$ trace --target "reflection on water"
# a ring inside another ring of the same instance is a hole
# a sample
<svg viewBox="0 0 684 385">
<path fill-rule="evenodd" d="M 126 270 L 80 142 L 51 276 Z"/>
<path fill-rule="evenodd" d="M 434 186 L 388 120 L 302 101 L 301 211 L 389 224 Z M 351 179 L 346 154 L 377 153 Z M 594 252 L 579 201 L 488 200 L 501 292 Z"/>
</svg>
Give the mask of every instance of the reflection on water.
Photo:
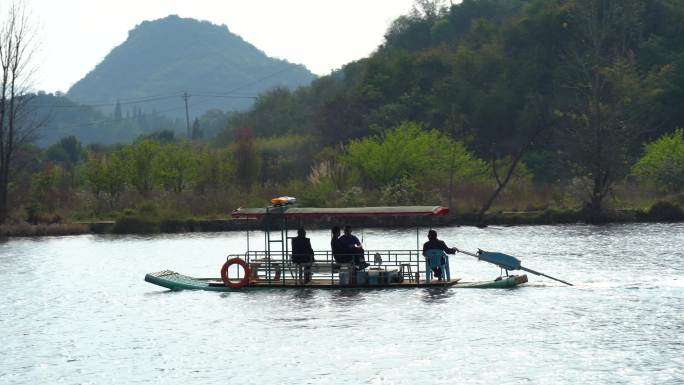
<svg viewBox="0 0 684 385">
<path fill-rule="evenodd" d="M 365 291 L 358 289 L 344 289 L 340 290 L 333 290 L 330 292 L 331 296 L 331 300 L 338 306 L 349 306 L 347 305 L 355 306 L 366 299 L 366 296 L 364 295 Z"/>
<path fill-rule="evenodd" d="M 298 303 L 309 303 L 312 298 L 313 300 L 316 296 L 316 290 L 308 288 L 303 288 L 301 289 L 291 290 L 292 297 L 291 301 Z"/>
<path fill-rule="evenodd" d="M 482 229 L 463 227 L 439 228 L 440 238 L 462 249 L 502 251 L 520 258 L 527 267 L 570 281 L 574 288 L 529 274 L 530 283 L 513 290 L 489 290 L 434 288 L 387 290 L 321 290 L 309 289 L 222 293 L 162 290 L 141 280 L 146 272 L 170 269 L 196 276 L 217 276 L 227 253 L 243 251 L 247 242 L 243 233 L 187 234 L 136 237 L 120 236 L 81 236 L 0 241 L 0 280 L 4 285 L 0 303 L 0 384 L 145 383 L 183 384 L 221 381 L 229 383 L 403 384 L 580 383 L 684 383 L 684 333 L 683 224 L 653 224 L 649 225 L 500 227 Z M 415 248 L 415 231 L 370 229 L 362 232 L 367 249 Z M 451 272 L 466 281 L 493 279 L 500 273 L 498 268 L 458 254 L 450 258 Z M 309 231 L 314 249 L 325 251 L 330 239 L 327 231 Z M 252 244 L 263 244 L 253 232 Z"/>
<path fill-rule="evenodd" d="M 424 302 L 428 303 L 435 302 L 446 302 L 447 299 L 454 295 L 456 289 L 450 288 L 446 288 L 440 287 L 438 288 L 426 288 L 421 290 L 421 294 L 422 294 L 421 298 Z"/>
</svg>

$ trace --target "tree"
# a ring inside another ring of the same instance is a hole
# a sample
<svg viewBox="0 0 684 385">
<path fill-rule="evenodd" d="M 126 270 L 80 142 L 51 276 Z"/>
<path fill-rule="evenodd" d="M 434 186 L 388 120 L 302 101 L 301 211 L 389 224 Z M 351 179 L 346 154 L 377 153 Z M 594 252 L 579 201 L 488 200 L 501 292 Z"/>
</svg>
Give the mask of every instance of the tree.
<svg viewBox="0 0 684 385">
<path fill-rule="evenodd" d="M 610 192 L 614 183 L 627 169 L 627 152 L 630 140 L 634 135 L 635 118 L 632 112 L 640 110 L 635 105 L 641 92 L 633 55 L 638 45 L 642 27 L 640 21 L 644 5 L 642 0 L 613 1 L 609 0 L 576 0 L 571 3 L 568 26 L 570 37 L 570 43 L 565 55 L 568 64 L 562 68 L 561 76 L 565 78 L 564 87 L 568 94 L 565 100 L 570 102 L 563 108 L 566 119 L 563 138 L 567 144 L 566 149 L 587 181 L 586 185 L 585 210 L 589 222 L 601 220 L 603 208 L 602 202 Z"/>
<path fill-rule="evenodd" d="M 444 0 L 415 0 L 413 7 L 411 12 L 413 17 L 417 18 L 421 18 L 421 17 L 430 21 L 434 21 L 440 14 L 445 11 Z"/>
<path fill-rule="evenodd" d="M 74 136 L 69 136 L 61 139 L 58 143 L 54 144 L 47 149 L 45 154 L 47 160 L 59 163 L 62 167 L 65 175 L 68 176 L 69 187 L 71 188 L 77 186 L 77 178 L 76 167 L 85 157 L 85 153 L 79 140 Z"/>
<path fill-rule="evenodd" d="M 137 141 L 141 141 L 148 140 L 155 142 L 162 143 L 172 143 L 177 142 L 174 131 L 168 129 L 165 129 L 157 131 L 144 135 L 140 135 L 137 139 Z"/>
<path fill-rule="evenodd" d="M 212 151 L 205 149 L 197 153 L 197 172 L 195 176 L 195 187 L 199 193 L 203 195 L 208 192 L 215 192 L 220 189 L 227 190 L 233 179 L 235 171 L 234 162 L 230 151 L 223 149 Z"/>
<path fill-rule="evenodd" d="M 530 149 L 534 147 L 539 136 L 544 132 L 550 129 L 554 124 L 548 113 L 549 100 L 541 102 L 542 97 L 536 97 L 527 103 L 518 117 L 521 126 L 513 137 L 505 147 L 513 146 L 513 150 L 501 156 L 499 152 L 502 148 L 497 145 L 496 134 L 491 137 L 492 148 L 488 162 L 488 170 L 495 182 L 495 188 L 483 204 L 478 213 L 478 219 L 480 227 L 485 225 L 484 215 L 509 183 L 513 180 L 524 156 Z"/>
<path fill-rule="evenodd" d="M 236 131 L 235 139 L 236 145 L 235 149 L 236 175 L 237 181 L 245 188 L 249 189 L 257 176 L 258 164 L 258 158 L 250 129 L 246 128 L 243 128 Z"/>
<path fill-rule="evenodd" d="M 192 125 L 192 133 L 191 137 L 193 140 L 202 139 L 204 135 L 203 136 L 203 131 L 200 126 L 199 118 L 195 118 Z"/>
<path fill-rule="evenodd" d="M 120 122 L 122 119 L 122 110 L 120 102 L 118 98 L 117 100 L 114 111 L 113 117 L 116 122 Z"/>
<path fill-rule="evenodd" d="M 118 154 L 115 153 L 108 156 L 104 155 L 92 155 L 84 165 L 84 174 L 88 185 L 95 198 L 99 201 L 102 195 L 104 194 L 110 209 L 114 208 L 121 194 L 125 189 L 127 182 L 126 166 Z"/>
<path fill-rule="evenodd" d="M 59 206 L 60 196 L 60 190 L 59 185 L 64 173 L 60 166 L 48 163 L 41 172 L 32 175 L 31 188 L 31 198 L 33 209 L 53 211 Z"/>
<path fill-rule="evenodd" d="M 82 171 L 88 186 L 95 199 L 99 201 L 101 195 L 105 190 L 107 181 L 105 174 L 105 169 L 106 165 L 103 156 L 91 155 L 89 159 L 85 163 Z"/>
<path fill-rule="evenodd" d="M 154 166 L 156 177 L 167 190 L 170 190 L 178 194 L 182 192 L 187 187 L 188 181 L 192 179 L 197 171 L 197 158 L 191 148 L 174 144 L 166 144 L 160 148 L 159 152 L 155 159 Z"/>
<path fill-rule="evenodd" d="M 202 130 L 203 137 L 208 138 L 212 138 L 215 136 L 223 129 L 227 126 L 228 117 L 227 113 L 217 109 L 211 109 L 199 117 L 199 125 Z"/>
<path fill-rule="evenodd" d="M 5 15 L 1 15 L 0 24 L 0 223 L 4 223 L 7 219 L 8 213 L 8 200 L 9 186 L 14 170 L 12 166 L 16 153 L 19 148 L 33 140 L 36 129 L 40 126 L 40 122 L 35 122 L 29 112 L 28 103 L 30 99 L 29 88 L 32 72 L 30 67 L 35 45 L 34 36 L 30 25 L 28 15 L 20 2 L 11 2 Z"/>
<path fill-rule="evenodd" d="M 454 142 L 436 130 L 423 130 L 417 123 L 406 123 L 393 130 L 388 130 L 380 136 L 353 141 L 349 144 L 346 159 L 354 172 L 356 172 L 366 186 L 380 188 L 389 185 L 406 184 L 405 178 L 411 178 L 415 181 L 420 182 L 424 189 L 429 189 L 429 185 L 443 187 L 447 187 L 442 184 L 450 170 L 458 178 L 466 179 L 475 175 L 481 175 L 484 170 L 484 164 L 480 160 L 473 157 L 460 142 Z"/>
<path fill-rule="evenodd" d="M 111 155 L 105 160 L 104 175 L 104 191 L 108 196 L 110 208 L 114 208 L 114 206 L 118 200 L 122 192 L 125 190 L 127 182 L 126 165 L 116 153 Z"/>
<path fill-rule="evenodd" d="M 46 156 L 47 160 L 59 162 L 67 164 L 70 167 L 77 164 L 86 156 L 80 141 L 73 135 L 62 139 L 57 143 L 49 147 L 46 152 Z"/>
<path fill-rule="evenodd" d="M 159 152 L 159 143 L 149 140 L 144 140 L 124 147 L 122 151 L 124 159 L 127 165 L 129 179 L 128 182 L 144 197 L 148 197 L 154 186 L 154 160 Z"/>
</svg>

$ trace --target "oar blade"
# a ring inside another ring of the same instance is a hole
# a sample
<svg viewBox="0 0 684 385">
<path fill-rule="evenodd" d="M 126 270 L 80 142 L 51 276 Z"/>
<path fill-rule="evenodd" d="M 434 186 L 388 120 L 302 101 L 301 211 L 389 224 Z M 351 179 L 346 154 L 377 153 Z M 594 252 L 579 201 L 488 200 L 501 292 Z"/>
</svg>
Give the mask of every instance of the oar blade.
<svg viewBox="0 0 684 385">
<path fill-rule="evenodd" d="M 574 286 L 570 283 L 550 276 L 522 266 L 520 260 L 512 256 L 503 253 L 495 252 L 488 252 L 480 249 L 476 254 L 457 249 L 457 251 L 471 256 L 476 257 L 480 260 L 488 262 L 507 270 L 522 270 L 557 281 L 570 286 Z"/>
<path fill-rule="evenodd" d="M 497 252 L 489 252 L 480 250 L 478 253 L 478 257 L 479 259 L 496 265 L 504 269 L 509 270 L 519 270 L 521 267 L 521 261 L 515 257 L 505 254 Z"/>
</svg>

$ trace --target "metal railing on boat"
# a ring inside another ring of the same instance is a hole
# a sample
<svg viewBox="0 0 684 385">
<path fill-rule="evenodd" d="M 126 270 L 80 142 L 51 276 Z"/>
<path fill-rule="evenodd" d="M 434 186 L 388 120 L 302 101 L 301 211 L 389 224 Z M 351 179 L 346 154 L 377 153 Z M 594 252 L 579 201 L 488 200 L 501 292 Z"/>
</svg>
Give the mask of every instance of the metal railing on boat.
<svg viewBox="0 0 684 385">
<path fill-rule="evenodd" d="M 301 276 L 301 265 L 293 262 L 291 254 L 278 251 L 249 251 L 242 254 L 231 254 L 227 258 L 240 258 L 245 260 L 252 270 L 253 278 L 263 285 L 283 285 L 297 281 Z M 374 269 L 388 271 L 396 270 L 404 279 L 418 283 L 421 275 L 425 273 L 425 261 L 421 251 L 415 250 L 364 250 L 364 259 L 369 265 L 369 269 Z M 351 265 L 353 263 L 340 263 L 335 260 L 346 257 L 351 259 L 359 254 L 334 254 L 330 251 L 315 251 L 314 256 L 314 262 L 310 265 L 314 280 L 329 280 L 332 286 L 338 283 L 340 271 L 356 271 Z"/>
</svg>

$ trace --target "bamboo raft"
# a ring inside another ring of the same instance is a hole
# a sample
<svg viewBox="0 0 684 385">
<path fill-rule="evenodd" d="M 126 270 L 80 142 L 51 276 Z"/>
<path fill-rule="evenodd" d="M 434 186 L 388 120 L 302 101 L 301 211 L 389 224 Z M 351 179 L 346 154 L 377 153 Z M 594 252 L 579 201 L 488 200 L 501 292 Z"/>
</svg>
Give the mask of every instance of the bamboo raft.
<svg viewBox="0 0 684 385">
<path fill-rule="evenodd" d="M 231 214 L 236 219 L 257 220 L 264 233 L 264 250 L 250 250 L 249 231 L 247 231 L 247 252 L 240 254 L 229 254 L 221 270 L 221 278 L 196 278 L 168 270 L 147 274 L 144 281 L 172 290 L 200 290 L 224 292 L 236 290 L 269 289 L 359 289 L 402 288 L 509 288 L 529 282 L 526 274 L 509 275 L 508 271 L 520 270 L 571 285 L 570 283 L 522 266 L 520 260 L 510 255 L 479 250 L 475 254 L 454 248 L 445 251 L 463 253 L 501 268 L 501 276 L 492 280 L 465 282 L 450 276 L 449 255 L 442 249 L 420 250 L 419 222 L 448 214 L 448 208 L 439 206 L 354 207 L 346 208 L 318 208 L 294 207 L 295 197 L 281 197 L 272 199 L 273 206 L 262 208 L 239 208 Z M 412 219 L 416 221 L 416 249 L 364 250 L 360 247 L 363 264 L 350 261 L 360 256 L 352 252 L 347 255 L 324 250 L 313 251 L 309 244 L 310 262 L 298 265 L 292 261 L 293 253 L 288 244 L 294 239 L 289 234 L 292 225 L 302 226 L 302 221 L 313 220 L 335 223 L 361 218 L 371 218 L 392 217 Z M 239 281 L 231 281 L 230 272 L 237 273 Z M 305 277 L 313 278 L 304 282 Z"/>
<path fill-rule="evenodd" d="M 512 275 L 505 277 L 499 277 L 495 280 L 474 282 L 463 282 L 458 278 L 447 281 L 436 281 L 438 280 L 415 282 L 409 281 L 371 285 L 358 285 L 354 284 L 342 285 L 336 280 L 328 278 L 316 278 L 305 284 L 295 279 L 287 279 L 275 281 L 256 281 L 237 289 L 232 289 L 226 286 L 220 278 L 197 278 L 188 276 L 169 270 L 166 270 L 154 273 L 150 273 L 145 276 L 145 281 L 174 291 L 183 290 L 199 290 L 225 292 L 239 290 L 268 289 L 304 289 L 308 288 L 321 289 L 349 289 L 414 288 L 418 287 L 429 288 L 449 287 L 456 288 L 510 288 L 528 282 L 527 275 Z"/>
</svg>

